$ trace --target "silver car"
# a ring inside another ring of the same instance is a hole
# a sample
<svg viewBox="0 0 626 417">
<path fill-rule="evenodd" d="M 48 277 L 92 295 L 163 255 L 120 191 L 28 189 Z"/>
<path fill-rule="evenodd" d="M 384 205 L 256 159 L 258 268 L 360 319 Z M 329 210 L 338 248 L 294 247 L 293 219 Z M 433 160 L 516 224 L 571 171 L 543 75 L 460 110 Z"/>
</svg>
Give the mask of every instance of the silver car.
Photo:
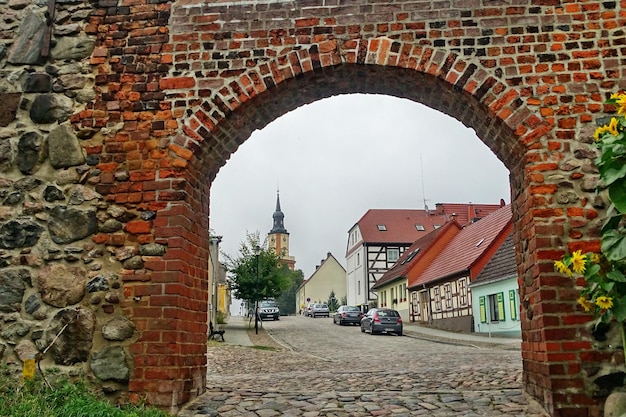
<svg viewBox="0 0 626 417">
<path fill-rule="evenodd" d="M 314 318 L 319 317 L 329 317 L 330 314 L 328 305 L 324 303 L 315 303 L 311 305 L 311 308 L 309 313 L 310 317 Z"/>
<path fill-rule="evenodd" d="M 279 308 L 278 304 L 274 301 L 269 300 L 265 300 L 260 302 L 259 307 L 259 318 L 262 320 L 270 318 L 274 320 L 279 320 L 280 314 Z"/>
<path fill-rule="evenodd" d="M 403 324 L 400 315 L 396 310 L 385 308 L 374 308 L 369 310 L 361 320 L 361 332 L 368 332 L 372 335 L 379 333 L 394 333 L 400 336 L 403 334 Z"/>
</svg>

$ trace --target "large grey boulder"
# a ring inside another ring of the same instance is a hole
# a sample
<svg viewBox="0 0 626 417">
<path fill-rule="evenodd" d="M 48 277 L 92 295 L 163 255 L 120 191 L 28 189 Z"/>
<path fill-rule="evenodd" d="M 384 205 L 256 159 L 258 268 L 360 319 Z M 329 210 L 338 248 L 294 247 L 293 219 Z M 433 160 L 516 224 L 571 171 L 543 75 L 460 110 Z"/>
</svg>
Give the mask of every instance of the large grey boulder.
<svg viewBox="0 0 626 417">
<path fill-rule="evenodd" d="M 5 312 L 20 311 L 20 307 L 27 287 L 31 285 L 31 276 L 29 270 L 25 268 L 6 268 L 4 269 L 0 269 L 0 311 Z"/>
<path fill-rule="evenodd" d="M 85 157 L 80 142 L 70 125 L 63 124 L 51 131 L 48 137 L 48 150 L 50 162 L 53 167 L 58 169 L 81 165 L 85 163 Z"/>
<path fill-rule="evenodd" d="M 89 236 L 96 232 L 97 228 L 96 208 L 91 208 L 87 209 L 69 208 L 65 206 L 56 206 L 50 211 L 50 215 L 48 223 L 48 229 L 52 240 L 58 244 L 64 244 L 73 242 Z"/>
<path fill-rule="evenodd" d="M 102 380 L 113 380 L 123 382 L 128 380 L 130 375 L 130 370 L 127 361 L 127 356 L 122 347 L 114 346 L 105 349 L 92 355 L 90 366 L 93 371 L 95 376 Z"/>
</svg>

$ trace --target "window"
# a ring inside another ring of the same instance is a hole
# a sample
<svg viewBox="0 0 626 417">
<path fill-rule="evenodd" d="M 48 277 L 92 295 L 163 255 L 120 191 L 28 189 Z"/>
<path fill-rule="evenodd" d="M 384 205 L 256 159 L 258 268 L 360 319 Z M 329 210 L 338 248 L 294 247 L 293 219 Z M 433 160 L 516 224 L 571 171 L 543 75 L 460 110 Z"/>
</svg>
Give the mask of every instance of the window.
<svg viewBox="0 0 626 417">
<path fill-rule="evenodd" d="M 503 293 L 499 293 L 495 294 L 488 295 L 489 301 L 490 322 L 497 322 L 505 320 L 504 309 L 504 298 Z"/>
<path fill-rule="evenodd" d="M 356 262 L 357 266 L 361 264 L 360 257 L 360 253 L 355 254 L 357 255 L 356 258 Z"/>
<path fill-rule="evenodd" d="M 449 310 L 453 308 L 452 292 L 451 285 L 450 283 L 446 283 L 444 286 L 444 291 L 445 305 L 447 310 Z"/>
<path fill-rule="evenodd" d="M 462 278 L 457 281 L 458 292 L 459 296 L 459 305 L 462 306 L 467 306 L 468 304 L 468 296 L 467 289 L 466 278 Z"/>
<path fill-rule="evenodd" d="M 360 281 L 357 281 L 357 294 L 360 295 L 361 293 L 361 286 Z"/>
<path fill-rule="evenodd" d="M 388 248 L 387 251 L 387 261 L 390 262 L 396 262 L 398 259 L 400 255 L 399 250 L 398 248 Z"/>
<path fill-rule="evenodd" d="M 402 285 L 402 301 L 407 301 L 407 284 L 405 283 L 403 284 Z"/>
<path fill-rule="evenodd" d="M 420 224 L 416 224 L 415 226 L 418 231 L 425 231 L 425 229 L 424 225 Z"/>
<path fill-rule="evenodd" d="M 420 248 L 417 248 L 409 253 L 409 255 L 403 260 L 401 264 L 403 264 L 407 262 L 410 262 L 420 250 Z"/>
<path fill-rule="evenodd" d="M 434 227 L 432 228 L 437 229 L 441 227 L 441 225 L 437 224 L 436 224 L 432 226 Z"/>
<path fill-rule="evenodd" d="M 385 231 L 387 230 L 386 225 L 382 224 L 378 224 L 377 227 L 379 231 Z"/>
<path fill-rule="evenodd" d="M 440 290 L 439 287 L 437 287 L 433 289 L 434 301 L 434 310 L 436 311 L 440 311 L 442 310 L 442 306 Z"/>
<path fill-rule="evenodd" d="M 509 290 L 509 304 L 510 308 L 511 320 L 518 320 L 517 302 L 517 290 Z"/>
</svg>

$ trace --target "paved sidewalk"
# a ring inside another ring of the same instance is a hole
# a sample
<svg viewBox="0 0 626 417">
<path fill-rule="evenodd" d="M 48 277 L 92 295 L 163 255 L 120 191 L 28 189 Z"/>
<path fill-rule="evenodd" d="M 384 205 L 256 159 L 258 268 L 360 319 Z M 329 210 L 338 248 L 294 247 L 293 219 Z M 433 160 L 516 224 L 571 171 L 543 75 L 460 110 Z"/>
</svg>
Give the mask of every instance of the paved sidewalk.
<svg viewBox="0 0 626 417">
<path fill-rule="evenodd" d="M 220 328 L 225 330 L 224 338 L 226 344 L 244 346 L 254 346 L 247 334 L 249 322 L 249 318 L 238 316 L 230 316 L 226 324 L 220 325 Z M 254 322 L 252 322 L 252 326 L 254 326 Z"/>
<path fill-rule="evenodd" d="M 469 333 L 448 331 L 435 328 L 430 326 L 417 323 L 413 323 L 405 322 L 403 331 L 406 336 L 420 338 L 432 341 L 455 344 L 488 348 L 495 347 L 511 350 L 521 350 L 521 337 L 496 337 L 481 333 Z"/>
</svg>

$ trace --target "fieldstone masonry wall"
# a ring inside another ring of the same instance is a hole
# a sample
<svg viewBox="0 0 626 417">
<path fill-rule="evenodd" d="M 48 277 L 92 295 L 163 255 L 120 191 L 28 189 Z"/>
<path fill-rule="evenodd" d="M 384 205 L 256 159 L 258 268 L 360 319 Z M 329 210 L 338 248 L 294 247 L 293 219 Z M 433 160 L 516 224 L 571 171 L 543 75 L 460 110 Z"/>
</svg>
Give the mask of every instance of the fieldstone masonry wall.
<svg viewBox="0 0 626 417">
<path fill-rule="evenodd" d="M 95 376 L 107 394 L 145 396 L 149 402 L 174 411 L 205 389 L 209 188 L 219 169 L 250 135 L 284 113 L 318 99 L 344 93 L 379 93 L 408 98 L 446 113 L 472 128 L 510 170 L 522 302 L 523 356 L 526 388 L 553 416 L 601 416 L 603 397 L 621 385 L 622 351 L 611 348 L 614 330 L 590 334 L 588 319 L 576 306 L 577 289 L 570 280 L 553 272 L 552 262 L 568 250 L 596 250 L 607 199 L 596 193 L 597 180 L 591 136 L 595 126 L 611 108 L 602 104 L 609 94 L 625 87 L 626 0 L 601 2 L 545 0 L 353 1 L 329 0 L 143 0 L 53 1 L 0 0 L 0 325 L 0 356 L 3 362 L 19 365 L 24 358 L 39 355 L 60 331 L 61 335 L 41 363 Z"/>
</svg>

